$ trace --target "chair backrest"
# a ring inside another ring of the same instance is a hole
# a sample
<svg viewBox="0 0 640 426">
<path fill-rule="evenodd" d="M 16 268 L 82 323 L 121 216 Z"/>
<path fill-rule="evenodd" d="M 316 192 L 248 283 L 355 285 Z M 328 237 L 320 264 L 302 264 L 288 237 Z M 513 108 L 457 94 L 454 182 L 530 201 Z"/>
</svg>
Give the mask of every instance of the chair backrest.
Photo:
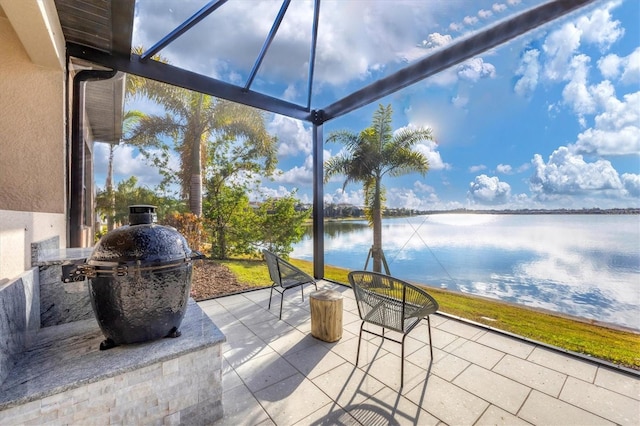
<svg viewBox="0 0 640 426">
<path fill-rule="evenodd" d="M 278 262 L 278 257 L 273 253 L 265 249 L 264 248 L 263 252 L 268 268 L 270 277 L 273 282 L 278 285 L 282 285 Z"/>
<path fill-rule="evenodd" d="M 367 271 L 352 271 L 347 275 L 354 292 L 360 316 L 362 320 L 401 332 L 405 332 L 405 327 L 412 321 L 426 316 L 437 311 L 439 307 L 436 301 L 425 291 L 398 278 L 378 273 Z"/>
</svg>

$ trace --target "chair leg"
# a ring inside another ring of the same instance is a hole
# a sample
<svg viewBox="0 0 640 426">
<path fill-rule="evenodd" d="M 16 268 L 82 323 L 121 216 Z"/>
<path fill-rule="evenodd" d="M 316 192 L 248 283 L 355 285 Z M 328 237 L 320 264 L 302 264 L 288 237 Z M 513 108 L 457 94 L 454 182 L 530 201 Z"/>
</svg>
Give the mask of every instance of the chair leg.
<svg viewBox="0 0 640 426">
<path fill-rule="evenodd" d="M 405 349 L 404 345 L 407 334 L 403 334 L 401 345 L 401 381 L 400 386 L 401 390 L 403 388 L 404 372 L 404 357 Z"/>
<path fill-rule="evenodd" d="M 270 310 L 272 295 L 273 290 L 273 286 L 271 286 L 270 295 L 269 303 L 268 308 Z"/>
<path fill-rule="evenodd" d="M 427 315 L 428 330 L 429 338 L 430 352 L 432 362 L 433 360 L 433 354 L 432 339 L 430 323 L 430 319 Z"/>
<path fill-rule="evenodd" d="M 281 320 L 282 315 L 282 311 L 284 302 L 284 293 L 286 292 L 286 288 L 282 290 L 281 297 L 281 302 L 279 318 Z"/>
<path fill-rule="evenodd" d="M 356 362 L 356 367 L 358 366 L 359 360 L 359 356 L 361 341 L 362 334 L 364 325 L 364 321 L 361 322 L 357 349 Z"/>
</svg>

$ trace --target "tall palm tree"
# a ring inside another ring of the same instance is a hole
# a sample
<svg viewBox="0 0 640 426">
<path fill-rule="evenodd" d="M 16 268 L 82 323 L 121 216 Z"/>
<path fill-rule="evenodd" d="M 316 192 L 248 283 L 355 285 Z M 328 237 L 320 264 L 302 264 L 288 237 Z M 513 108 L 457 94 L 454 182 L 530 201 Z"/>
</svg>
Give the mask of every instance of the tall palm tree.
<svg viewBox="0 0 640 426">
<path fill-rule="evenodd" d="M 202 199 L 203 165 L 215 156 L 215 148 L 210 147 L 221 141 L 235 141 L 238 145 L 249 147 L 249 155 L 266 158 L 265 169 L 272 170 L 276 163 L 275 150 L 276 139 L 270 136 L 266 130 L 263 113 L 255 109 L 195 92 L 149 80 L 138 79 L 132 79 L 131 93 L 143 96 L 163 107 L 165 115 L 152 114 L 141 117 L 132 131 L 127 141 L 139 147 L 158 166 L 166 181 L 177 179 L 181 189 L 181 195 L 189 200 L 190 211 L 197 216 L 202 216 Z M 170 147 L 162 138 L 170 138 L 180 157 L 180 169 L 173 172 L 168 166 Z M 160 149 L 160 153 L 152 154 L 150 148 Z"/>
<path fill-rule="evenodd" d="M 373 116 L 372 125 L 357 134 L 349 131 L 337 131 L 329 135 L 326 142 L 338 142 L 344 145 L 344 151 L 325 162 L 325 182 L 335 175 L 345 175 L 343 190 L 349 182 L 360 182 L 363 186 L 365 200 L 365 213 L 370 225 L 373 229 L 373 243 L 371 250 L 374 271 L 381 272 L 382 260 L 382 213 L 385 201 L 385 189 L 381 182 L 384 175 L 397 176 L 417 172 L 424 176 L 429 169 L 428 158 L 422 153 L 413 149 L 419 141 L 434 139 L 430 128 L 406 129 L 394 133 L 391 126 L 392 120 L 392 107 L 380 105 Z"/>
</svg>

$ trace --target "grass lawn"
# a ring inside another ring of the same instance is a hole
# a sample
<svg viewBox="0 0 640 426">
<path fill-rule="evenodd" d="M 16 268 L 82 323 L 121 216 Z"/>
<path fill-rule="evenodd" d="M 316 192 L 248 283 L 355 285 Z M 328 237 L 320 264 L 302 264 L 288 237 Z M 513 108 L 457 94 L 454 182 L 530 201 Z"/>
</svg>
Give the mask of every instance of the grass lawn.
<svg viewBox="0 0 640 426">
<path fill-rule="evenodd" d="M 580 353 L 634 369 L 640 370 L 640 334 L 612 328 L 570 318 L 565 316 L 481 297 L 476 297 L 432 287 L 426 287 L 427 291 L 437 300 L 440 306 L 440 311 L 534 340 L 574 352 Z M 250 260 L 229 260 L 222 263 L 228 266 L 241 282 L 259 287 L 271 284 L 264 261 Z M 348 270 L 325 265 L 325 279 L 346 284 Z M 290 259 L 291 263 L 312 275 L 312 262 Z"/>
</svg>

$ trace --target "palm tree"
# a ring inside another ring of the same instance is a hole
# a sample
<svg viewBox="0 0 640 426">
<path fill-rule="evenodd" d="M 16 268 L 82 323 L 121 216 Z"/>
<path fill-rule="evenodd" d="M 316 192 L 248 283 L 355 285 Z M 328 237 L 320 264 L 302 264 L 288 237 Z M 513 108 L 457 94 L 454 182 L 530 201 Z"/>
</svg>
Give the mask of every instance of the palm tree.
<svg viewBox="0 0 640 426">
<path fill-rule="evenodd" d="M 365 213 L 370 225 L 373 229 L 373 243 L 371 250 L 374 271 L 381 272 L 383 254 L 382 249 L 382 215 L 385 199 L 385 190 L 382 184 L 382 179 L 385 175 L 396 176 L 417 172 L 424 176 L 429 168 L 428 160 L 424 154 L 413 149 L 422 140 L 432 140 L 432 133 L 430 128 L 406 129 L 394 133 L 391 126 L 392 120 L 392 106 L 380 106 L 373 116 L 372 125 L 357 134 L 346 130 L 334 132 L 328 136 L 327 142 L 338 142 L 344 144 L 344 151 L 325 162 L 325 182 L 335 175 L 345 175 L 343 190 L 349 182 L 362 182 L 365 200 Z"/>
<path fill-rule="evenodd" d="M 138 120 L 127 141 L 137 146 L 149 157 L 165 176 L 165 183 L 177 180 L 180 185 L 182 197 L 188 199 L 191 213 L 202 217 L 202 199 L 203 165 L 216 156 L 215 145 L 220 141 L 233 141 L 237 146 L 250 147 L 242 152 L 247 155 L 266 158 L 265 169 L 272 170 L 276 163 L 275 151 L 276 139 L 270 136 L 266 130 L 263 113 L 255 109 L 195 92 L 149 80 L 132 79 L 131 91 L 157 103 L 164 108 L 165 115 L 145 115 Z M 171 170 L 168 165 L 170 146 L 163 141 L 163 137 L 171 139 L 180 157 L 180 167 L 178 171 Z M 151 152 L 150 148 L 159 149 L 160 154 Z"/>
</svg>

